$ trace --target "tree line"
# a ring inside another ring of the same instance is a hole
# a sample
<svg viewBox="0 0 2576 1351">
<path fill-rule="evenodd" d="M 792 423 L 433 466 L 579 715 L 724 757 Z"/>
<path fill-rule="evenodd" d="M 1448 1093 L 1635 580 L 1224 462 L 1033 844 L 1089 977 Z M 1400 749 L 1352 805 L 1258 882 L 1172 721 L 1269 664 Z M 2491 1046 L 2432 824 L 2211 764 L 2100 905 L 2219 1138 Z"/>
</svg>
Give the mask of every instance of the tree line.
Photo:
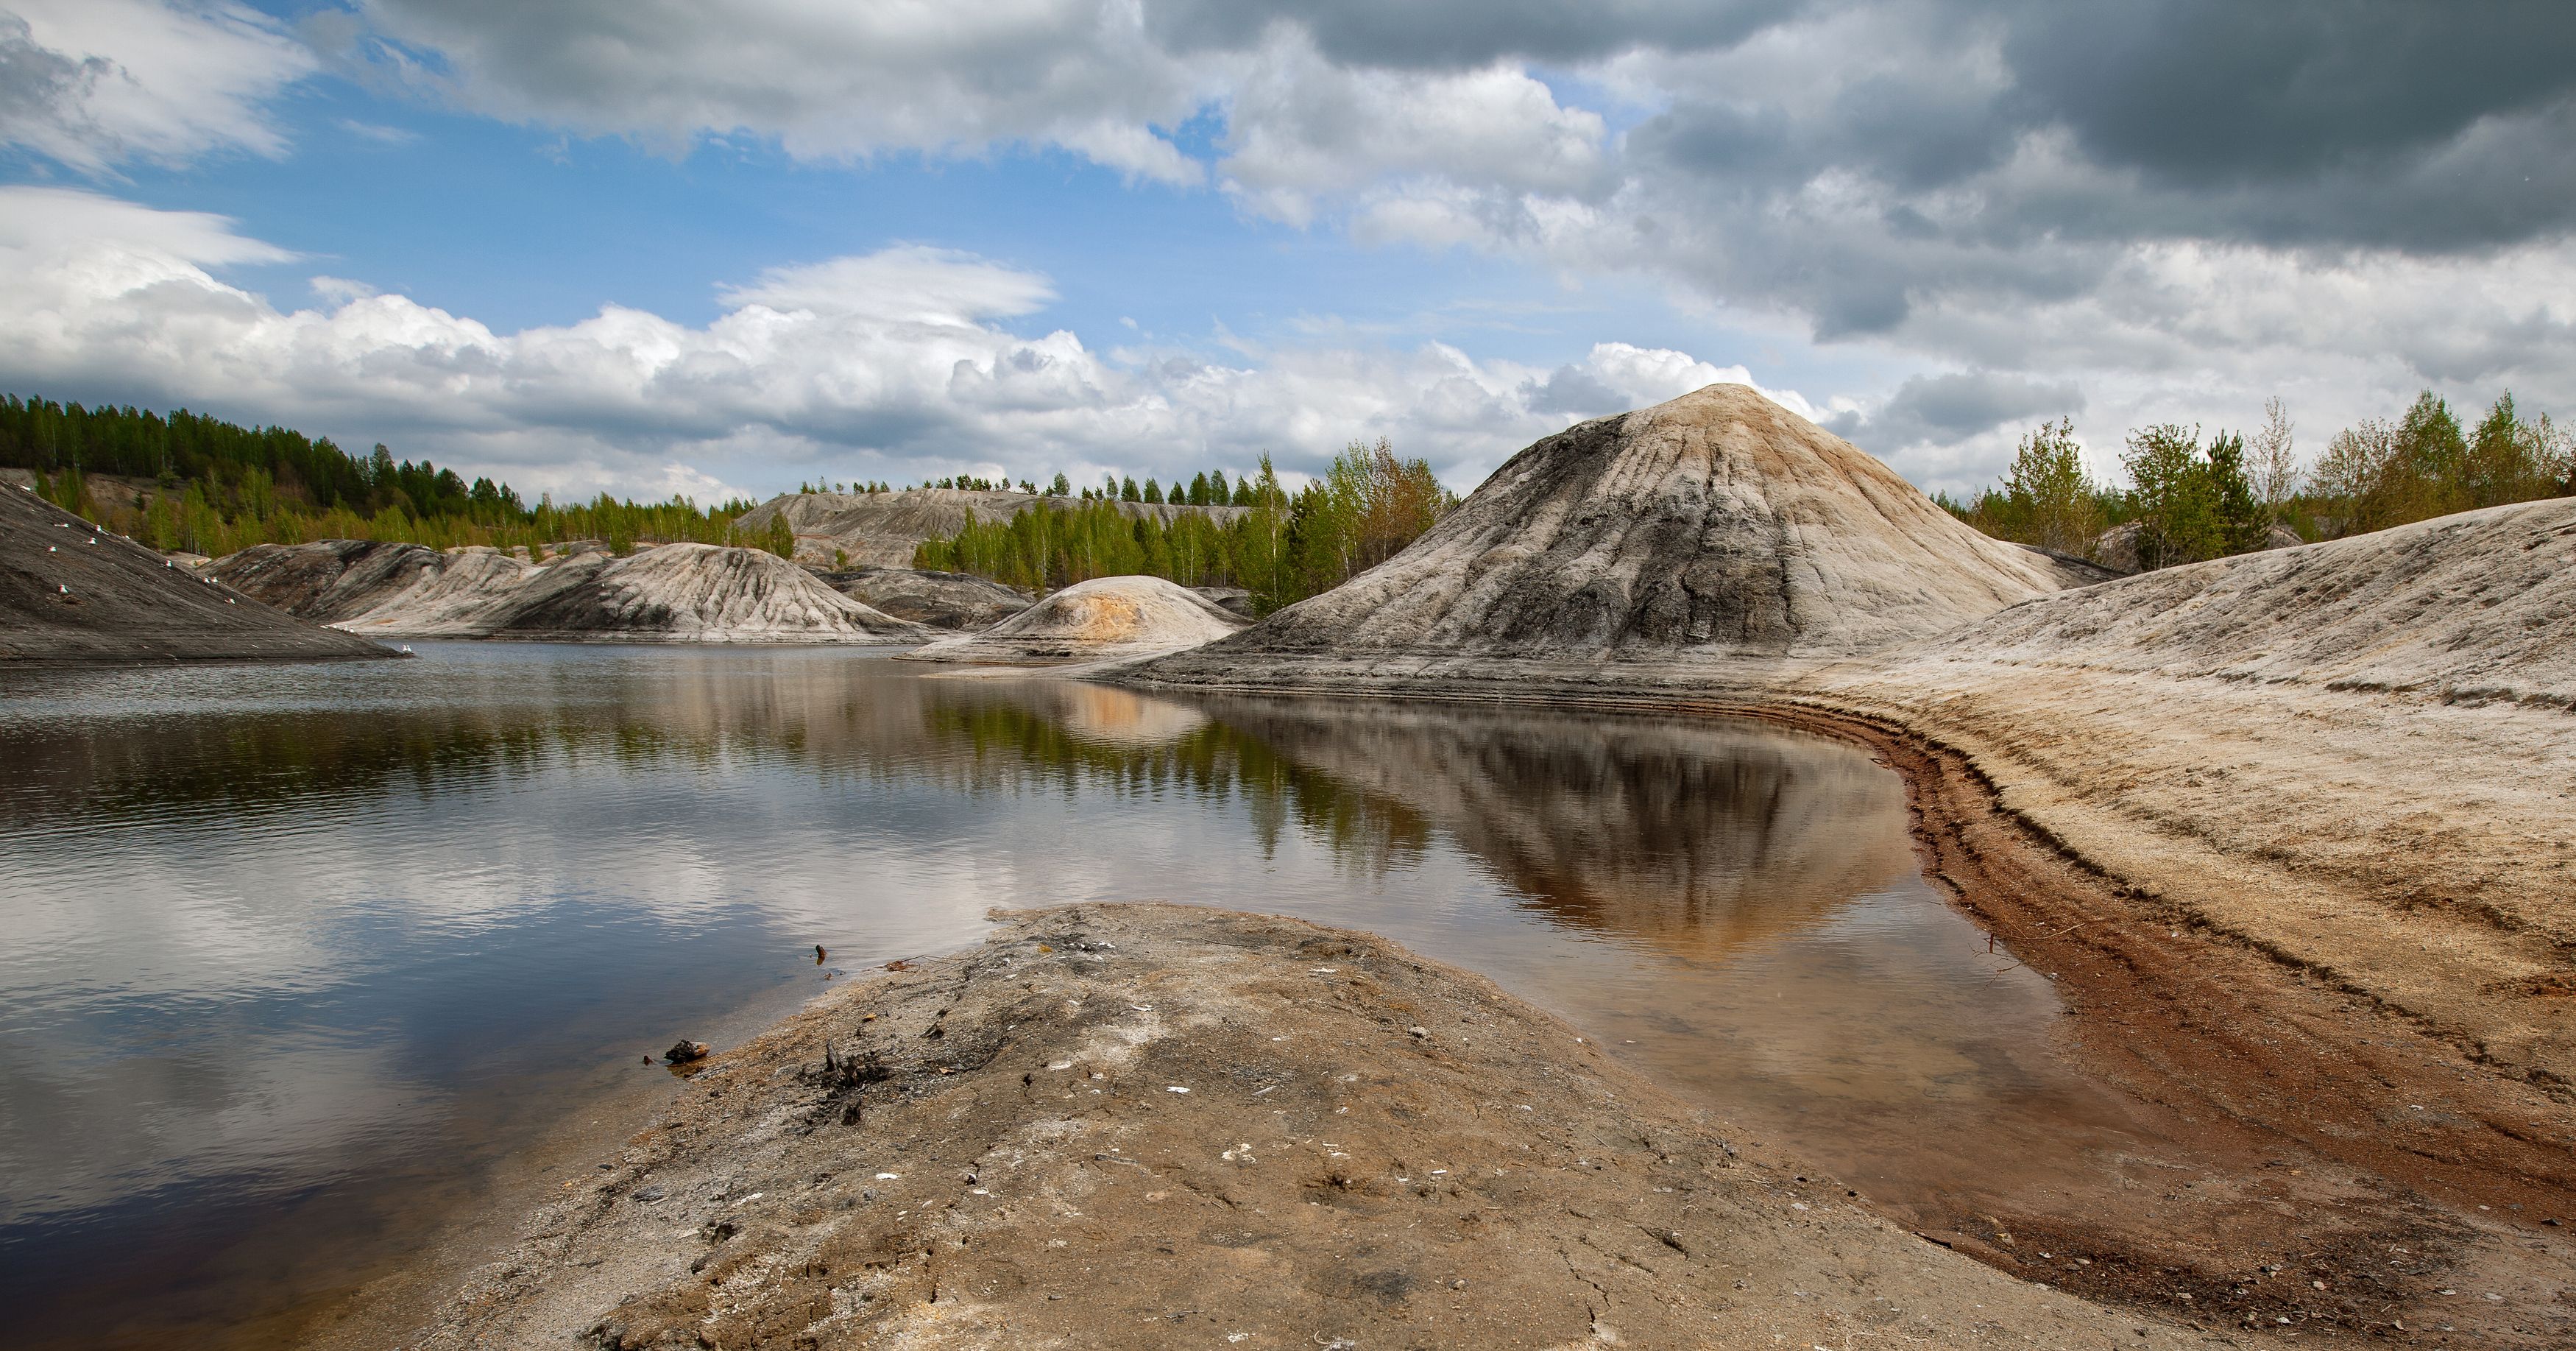
<svg viewBox="0 0 2576 1351">
<path fill-rule="evenodd" d="M 1107 475 L 1100 486 L 1076 488 L 1065 473 L 1058 472 L 1044 488 L 1031 479 L 1020 479 L 1015 488 L 1024 494 L 1073 499 L 1080 502 L 1119 501 L 1191 506 L 1252 507 L 1256 486 L 1248 475 L 1231 483 L 1222 469 L 1198 472 L 1186 486 L 1176 480 L 1167 490 L 1152 476 L 1140 485 L 1133 476 Z M 869 495 L 898 491 L 882 481 L 799 483 L 799 493 L 835 493 Z M 918 488 L 1010 491 L 1015 486 L 1008 478 L 996 480 L 970 476 L 955 476 L 923 481 Z"/>
<path fill-rule="evenodd" d="M 2090 477 L 2068 418 L 2042 425 L 2021 439 L 2003 483 L 1961 503 L 1939 494 L 1940 504 L 1989 535 L 2148 570 L 2263 549 L 2283 530 L 2303 541 L 2337 538 L 2476 508 L 2576 493 L 2576 442 L 2545 414 L 2526 417 L 2506 391 L 2471 428 L 2443 400 L 2426 390 L 2396 419 L 2371 419 L 2335 434 L 2311 468 L 2295 454 L 2294 428 L 2279 399 L 2267 401 L 2263 425 L 2250 434 L 2220 430 L 2203 445 L 2200 427 L 2168 423 L 2135 429 L 2126 436 L 2121 462 L 2130 482 L 2124 489 Z M 2106 557 L 2123 534 L 2122 558 Z"/>
<path fill-rule="evenodd" d="M 784 522 L 747 537 L 732 522 L 756 504 L 738 499 L 703 508 L 684 496 L 655 504 L 601 496 L 561 507 L 544 496 L 532 507 L 509 485 L 481 476 L 471 482 L 428 461 L 397 461 L 383 443 L 364 456 L 350 455 L 331 441 L 280 427 L 249 428 L 182 410 L 170 414 L 0 395 L 0 465 L 30 470 L 40 495 L 94 523 L 161 549 L 220 555 L 259 543 L 299 543 L 328 538 L 368 538 L 446 547 L 469 544 L 528 547 L 540 557 L 548 544 L 596 538 L 622 554 L 639 543 L 692 542 L 751 545 L 790 557 L 794 538 Z"/>
<path fill-rule="evenodd" d="M 1005 520 L 972 521 L 950 538 L 926 541 L 916 549 L 915 567 L 975 573 L 1026 590 L 1055 589 L 1100 576 L 1139 574 L 1163 577 L 1185 586 L 1242 586 L 1262 614 L 1332 588 L 1393 556 L 1458 504 L 1423 459 L 1400 459 L 1382 438 L 1373 445 L 1352 441 L 1324 474 L 1291 495 L 1281 484 L 1268 456 L 1262 456 L 1257 471 L 1229 482 L 1221 472 L 1203 474 L 1163 495 L 1184 505 L 1229 505 L 1247 509 L 1228 521 L 1194 513 L 1166 523 L 1151 513 L 1130 518 L 1120 503 L 1156 501 L 1129 479 L 1073 495 L 1061 474 L 1043 500 Z"/>
</svg>

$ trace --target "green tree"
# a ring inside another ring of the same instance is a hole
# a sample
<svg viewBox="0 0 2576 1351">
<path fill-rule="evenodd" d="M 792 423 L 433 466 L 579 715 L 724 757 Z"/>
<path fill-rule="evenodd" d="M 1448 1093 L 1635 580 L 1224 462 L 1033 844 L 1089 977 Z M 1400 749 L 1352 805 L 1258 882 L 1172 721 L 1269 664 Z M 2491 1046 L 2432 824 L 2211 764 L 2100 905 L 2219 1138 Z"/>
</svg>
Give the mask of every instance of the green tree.
<svg viewBox="0 0 2576 1351">
<path fill-rule="evenodd" d="M 2007 537 L 2067 553 L 2087 554 L 2101 527 L 2095 487 L 2083 465 L 2080 447 L 2072 432 L 2071 417 L 2043 424 L 2020 440 L 2007 476 L 2003 494 L 2010 519 Z"/>
<path fill-rule="evenodd" d="M 2152 570 L 2219 556 L 2224 546 L 2218 489 L 2199 448 L 2197 427 L 2187 429 L 2177 424 L 2161 424 L 2131 432 L 2122 461 L 2131 479 L 2130 499 L 2139 522 L 2138 553 L 2141 568 Z"/>
<path fill-rule="evenodd" d="M 2214 437 L 2205 457 L 2221 554 L 2232 555 L 2260 550 L 2267 544 L 2272 521 L 2255 492 L 2246 470 L 2245 438 L 2231 431 Z"/>
</svg>

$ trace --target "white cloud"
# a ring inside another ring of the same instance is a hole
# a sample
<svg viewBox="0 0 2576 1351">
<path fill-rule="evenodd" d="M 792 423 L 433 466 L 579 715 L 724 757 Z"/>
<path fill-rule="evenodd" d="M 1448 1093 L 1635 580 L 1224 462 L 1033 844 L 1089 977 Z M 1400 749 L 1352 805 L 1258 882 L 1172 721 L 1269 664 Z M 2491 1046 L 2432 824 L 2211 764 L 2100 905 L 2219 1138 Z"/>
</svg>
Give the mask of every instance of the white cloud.
<svg viewBox="0 0 2576 1351">
<path fill-rule="evenodd" d="M 334 278 L 312 279 L 319 307 L 287 311 L 214 275 L 225 264 L 285 258 L 213 216 L 158 211 L 85 191 L 0 187 L 0 371 L 40 386 L 285 422 L 361 445 L 380 439 L 471 473 L 498 472 L 526 492 L 720 495 L 785 487 L 802 477 L 905 479 L 989 467 L 1019 475 L 1184 474 L 1214 465 L 1242 469 L 1267 450 L 1289 471 L 1313 469 L 1350 440 L 1387 437 L 1464 489 L 1525 443 L 1578 419 L 1658 401 L 1714 380 L 1752 378 L 1675 351 L 1605 343 L 1554 371 L 1475 358 L 1441 343 L 1412 348 L 1242 345 L 1222 362 L 1172 347 L 1097 351 L 1067 330 L 1023 337 L 998 323 L 1039 311 L 1055 294 L 1047 278 L 973 255 L 915 245 L 779 269 L 719 292 L 726 311 L 702 327 L 616 306 L 579 323 L 500 334 L 478 321 Z"/>
<path fill-rule="evenodd" d="M 213 151 L 238 151 L 279 156 L 287 146 L 266 106 L 281 90 L 315 70 L 314 56 L 272 19 L 231 0 L 14 0 L 0 15 L 0 140 L 23 146 L 84 174 L 99 175 L 134 160 L 176 165 Z"/>
<path fill-rule="evenodd" d="M 530 5 L 511 0 L 362 0 L 363 26 L 344 35 L 348 53 L 479 112 L 595 133 L 642 135 L 682 146 L 699 137 L 745 133 L 774 139 L 799 157 L 863 159 L 892 150 L 967 155 L 1017 145 L 1067 150 L 1136 178 L 1183 184 L 1200 182 L 1205 171 L 1158 132 L 1190 117 L 1213 93 L 1208 72 L 1161 49 L 1145 37 L 1139 8 L 1126 0 L 1003 0 L 981 4 L 849 4 L 831 0 L 741 0 L 725 5 L 659 0 Z"/>
</svg>

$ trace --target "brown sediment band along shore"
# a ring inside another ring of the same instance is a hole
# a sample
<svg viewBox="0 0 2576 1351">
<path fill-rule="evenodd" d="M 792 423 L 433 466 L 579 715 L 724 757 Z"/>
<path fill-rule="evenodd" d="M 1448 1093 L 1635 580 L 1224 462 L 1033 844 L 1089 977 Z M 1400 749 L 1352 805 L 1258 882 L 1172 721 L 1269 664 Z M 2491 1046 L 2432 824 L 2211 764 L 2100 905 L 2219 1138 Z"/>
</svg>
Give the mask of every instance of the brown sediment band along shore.
<svg viewBox="0 0 2576 1351">
<path fill-rule="evenodd" d="M 1855 1336 L 1938 1346 L 2140 1347 L 2219 1344 L 2208 1335 L 2008 1277 L 1873 1216 L 1845 1186 L 1798 1167 L 1776 1142 L 1745 1139 L 1720 1111 L 1684 1106 L 1494 986 L 1365 934 L 1222 911 L 1139 903 L 1010 913 L 982 946 L 834 993 L 698 1074 L 680 1107 L 534 1218 L 522 1243 L 445 1305 L 414 1346 L 1654 1346 L 1842 1345 Z"/>
<path fill-rule="evenodd" d="M 2016 1229 L 2077 1225 L 2163 1272 L 2205 1318 L 2213 1293 L 2190 1280 L 2300 1259 L 2484 1273 L 2487 1312 L 2386 1300 L 2385 1317 L 2539 1346 L 2576 1340 L 2562 1292 L 2576 1280 L 2562 1237 L 2576 1220 L 2576 908 L 2576 499 L 2491 508 L 2357 537 L 2087 584 L 1954 535 L 1868 458 L 1745 390 L 1713 389 L 1546 439 L 1513 459 L 1453 517 L 1383 568 L 1229 639 L 1099 677 L 1146 689 L 1405 697 L 1705 711 L 1788 722 L 1865 742 L 1905 772 L 1934 872 L 2018 956 L 2057 980 L 2083 1060 L 2165 1118 L 2167 1138 L 2239 1187 L 2236 1201 L 2193 1218 L 2142 1193 L 2017 1217 Z"/>
<path fill-rule="evenodd" d="M 2488 510 L 2346 541 L 2178 569 L 2038 598 L 1956 632 L 1872 657 L 1516 661 L 1429 653 L 1237 654 L 1221 643 L 1112 677 L 1141 687 L 1415 697 L 1700 711 L 1783 722 L 1864 742 L 1904 773 L 1931 871 L 2020 958 L 2059 981 L 2081 1060 L 2166 1118 L 2169 1137 L 2219 1170 L 2284 1182 L 2280 1194 L 2180 1227 L 2143 1196 L 2093 1213 L 2010 1217 L 2024 1235 L 2072 1225 L 2185 1279 L 2277 1263 L 2265 1249 L 2422 1264 L 2481 1285 L 2482 1311 L 2391 1292 L 2383 1317 L 2545 1347 L 2576 1336 L 2562 1292 L 2576 1276 L 2563 1237 L 2575 1222 L 2576 920 L 2565 899 L 2576 872 L 2576 721 L 2565 709 L 2576 653 L 2576 501 Z M 2522 1310 L 2490 1323 L 2484 1293 L 2518 1286 Z"/>
</svg>

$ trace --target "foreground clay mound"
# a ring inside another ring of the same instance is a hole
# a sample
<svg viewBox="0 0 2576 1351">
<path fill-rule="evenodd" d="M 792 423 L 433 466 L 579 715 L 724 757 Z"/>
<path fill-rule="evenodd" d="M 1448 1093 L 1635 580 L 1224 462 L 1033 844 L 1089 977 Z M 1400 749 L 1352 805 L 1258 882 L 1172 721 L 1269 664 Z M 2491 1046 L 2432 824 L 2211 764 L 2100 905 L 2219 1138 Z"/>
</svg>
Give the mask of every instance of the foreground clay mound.
<svg viewBox="0 0 2576 1351">
<path fill-rule="evenodd" d="M 1529 447 L 1502 466 L 1461 507 L 1392 560 L 1330 592 L 1287 608 L 1236 640 L 1155 666 L 1153 676 L 1180 681 L 1258 666 L 1261 656 L 1479 656 L 1545 661 L 1830 657 L 1876 650 L 1973 621 L 2017 602 L 2109 574 L 1987 537 L 1960 523 L 1878 461 L 1742 385 L 1714 385 L 1656 407 L 1578 425 Z"/>
<path fill-rule="evenodd" d="M 800 493 L 779 496 L 739 518 L 737 528 L 752 534 L 767 530 L 773 520 L 784 519 L 797 539 L 797 559 L 821 566 L 870 566 L 908 569 L 921 542 L 952 537 L 971 521 L 1007 521 L 1043 502 L 1069 508 L 1075 501 L 1014 491 L 921 488 L 876 494 Z M 1222 524 L 1245 513 L 1246 508 L 1119 502 L 1118 509 L 1130 521 L 1152 517 L 1167 526 L 1185 515 L 1202 515 Z"/>
<path fill-rule="evenodd" d="M 982 630 L 1027 608 L 1035 598 L 1000 583 L 970 574 L 895 567 L 865 567 L 816 574 L 820 580 L 843 594 L 897 618 L 935 628 L 973 632 Z"/>
<path fill-rule="evenodd" d="M 2155 572 L 2018 606 L 1924 648 L 1926 654 L 2354 690 L 2432 691 L 2451 699 L 2510 699 L 2566 708 L 2576 701 L 2576 499 L 2558 499 L 2472 511 L 2318 545 L 2272 550 Z"/>
<path fill-rule="evenodd" d="M 2160 1348 L 2208 1344 L 2201 1335 L 2010 1278 L 1870 1217 L 1839 1184 L 1802 1171 L 1617 1065 L 1554 1020 L 1470 977 L 1363 934 L 1188 907 L 1139 905 L 1018 912 L 979 949 L 835 992 L 757 1041 L 708 1061 L 670 1112 L 527 1221 L 528 1239 L 468 1281 L 415 1341 L 353 1327 L 345 1345 L 674 1347 L 1736 1347 L 1894 1345 Z"/>
<path fill-rule="evenodd" d="M 17 487 L 0 488 L 0 665 L 191 660 L 382 658 L 397 655 L 382 646 L 304 621 L 176 566 L 145 546 L 105 532 Z"/>
<path fill-rule="evenodd" d="M 215 564 L 218 573 L 266 588 L 281 604 L 330 612 L 337 627 L 368 636 L 771 643 L 915 643 L 931 636 L 931 630 L 883 614 L 828 587 L 803 569 L 762 551 L 701 544 L 671 544 L 647 548 L 625 558 L 593 550 L 534 564 L 492 548 L 468 547 L 439 552 L 416 546 L 329 541 L 239 553 Z"/>
<path fill-rule="evenodd" d="M 905 655 L 904 659 L 1002 665 L 1054 664 L 1136 658 L 1194 647 L 1236 633 L 1248 622 L 1188 589 L 1156 576 L 1124 576 L 1094 579 L 1063 589 L 982 633 L 935 642 Z"/>
</svg>

